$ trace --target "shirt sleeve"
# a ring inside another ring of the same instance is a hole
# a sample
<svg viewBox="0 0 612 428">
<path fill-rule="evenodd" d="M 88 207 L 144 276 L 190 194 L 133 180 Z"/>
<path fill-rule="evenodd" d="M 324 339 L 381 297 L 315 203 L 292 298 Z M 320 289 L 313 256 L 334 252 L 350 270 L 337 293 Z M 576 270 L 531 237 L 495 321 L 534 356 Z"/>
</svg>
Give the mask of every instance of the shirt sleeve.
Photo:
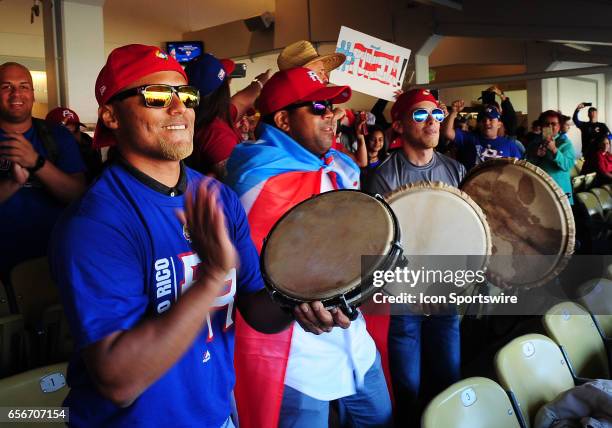
<svg viewBox="0 0 612 428">
<path fill-rule="evenodd" d="M 52 129 L 52 133 L 58 149 L 58 154 L 55 166 L 64 172 L 68 174 L 83 172 L 87 169 L 81 156 L 77 142 L 73 135 L 65 128 L 58 126 Z"/>
<path fill-rule="evenodd" d="M 145 290 L 145 282 L 143 262 L 129 237 L 117 228 L 86 217 L 77 216 L 58 226 L 54 232 L 51 245 L 50 258 L 52 274 L 59 288 L 66 315 L 76 342 L 76 350 L 81 349 L 115 332 L 130 329 L 142 319 L 148 307 L 148 300 Z"/>
<path fill-rule="evenodd" d="M 453 141 L 458 149 L 462 149 L 466 143 L 466 142 L 469 138 L 470 134 L 464 131 L 459 129 L 455 129 L 455 138 Z"/>
<path fill-rule="evenodd" d="M 608 160 L 606 154 L 601 152 L 597 152 L 597 162 L 596 169 L 597 167 L 597 172 L 604 175 L 608 173 Z"/>
<path fill-rule="evenodd" d="M 556 154 L 553 158 L 554 163 L 563 171 L 569 171 L 573 166 L 575 162 L 575 154 L 572 143 L 569 139 L 565 138 L 564 143 L 559 146 Z"/>
<path fill-rule="evenodd" d="M 518 140 L 514 141 L 515 140 L 511 141 L 512 145 L 512 156 L 518 159 L 522 159 L 524 155 L 524 153 L 519 146 L 520 143 L 522 145 Z"/>
<path fill-rule="evenodd" d="M 517 122 L 517 118 L 516 113 L 510 100 L 507 96 L 506 99 L 501 102 L 502 113 L 501 118 L 505 128 L 506 134 L 512 136 L 516 135 Z"/>
<path fill-rule="evenodd" d="M 232 228 L 233 242 L 239 258 L 238 275 L 238 293 L 252 293 L 258 291 L 264 287 L 259 265 L 259 257 L 255 247 L 251 238 L 249 224 L 244 209 L 235 193 L 226 186 L 223 186 L 223 200 L 227 201 L 225 204 L 225 213 L 227 219 L 232 219 Z"/>
<path fill-rule="evenodd" d="M 207 169 L 220 162 L 228 159 L 235 146 L 239 143 L 238 137 L 227 124 L 223 123 L 220 119 L 215 119 L 210 125 L 196 136 L 195 142 L 200 161 L 204 165 L 200 165 L 200 169 Z"/>
<path fill-rule="evenodd" d="M 386 181 L 377 169 L 368 174 L 362 188 L 365 192 L 374 195 L 378 194 L 383 195 L 390 192 L 392 190 Z"/>
<path fill-rule="evenodd" d="M 582 132 L 584 124 L 583 122 L 579 120 L 578 116 L 579 114 L 579 110 L 575 110 L 573 116 L 572 115 L 572 120 L 577 128 L 579 128 Z"/>
</svg>

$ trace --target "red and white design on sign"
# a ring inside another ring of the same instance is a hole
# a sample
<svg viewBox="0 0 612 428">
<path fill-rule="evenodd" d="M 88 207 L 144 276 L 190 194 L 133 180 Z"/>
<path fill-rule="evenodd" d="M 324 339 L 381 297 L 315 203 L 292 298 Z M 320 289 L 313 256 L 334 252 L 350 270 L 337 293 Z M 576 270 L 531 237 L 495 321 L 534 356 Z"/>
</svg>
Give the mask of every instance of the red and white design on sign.
<svg viewBox="0 0 612 428">
<path fill-rule="evenodd" d="M 348 85 L 354 91 L 361 92 L 379 98 L 394 101 L 396 91 L 401 89 L 406 73 L 411 51 L 405 48 L 354 30 L 342 25 L 336 47 L 336 52 L 344 54 L 346 58 L 345 62 L 339 67 L 330 73 L 330 82 L 339 86 Z"/>
</svg>

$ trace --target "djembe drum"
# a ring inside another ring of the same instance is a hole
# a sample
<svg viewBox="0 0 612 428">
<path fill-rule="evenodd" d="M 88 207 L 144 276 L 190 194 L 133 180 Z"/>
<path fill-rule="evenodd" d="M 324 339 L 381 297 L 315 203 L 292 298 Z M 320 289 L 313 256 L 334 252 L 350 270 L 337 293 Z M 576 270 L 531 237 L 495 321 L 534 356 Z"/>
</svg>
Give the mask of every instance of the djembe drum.
<svg viewBox="0 0 612 428">
<path fill-rule="evenodd" d="M 567 196 L 547 173 L 529 162 L 508 158 L 490 160 L 477 166 L 471 170 L 462 183 L 461 189 L 471 197 L 484 211 L 491 229 L 493 240 L 492 255 L 489 267 L 492 281 L 498 285 L 523 288 L 531 288 L 543 285 L 557 276 L 564 268 L 573 252 L 575 236 L 575 227 L 572 211 Z"/>
<path fill-rule="evenodd" d="M 363 272 L 366 279 L 376 270 L 388 270 L 401 259 L 400 232 L 394 213 L 384 201 L 355 190 L 340 190 L 317 195 L 295 206 L 279 219 L 266 238 L 261 253 L 261 270 L 267 288 L 275 301 L 285 307 L 292 307 L 304 302 L 321 301 L 326 308 L 340 307 L 350 318 L 357 315 L 355 308 L 375 292 L 372 281 L 361 281 Z M 365 264 L 362 268 L 362 258 L 365 254 L 378 257 L 364 258 Z"/>
</svg>

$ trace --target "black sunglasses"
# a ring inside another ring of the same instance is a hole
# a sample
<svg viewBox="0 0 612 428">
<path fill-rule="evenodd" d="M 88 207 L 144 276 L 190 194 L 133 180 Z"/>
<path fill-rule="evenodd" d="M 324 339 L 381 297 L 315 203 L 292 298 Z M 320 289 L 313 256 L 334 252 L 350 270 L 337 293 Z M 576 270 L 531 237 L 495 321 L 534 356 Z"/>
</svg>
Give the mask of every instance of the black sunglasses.
<svg viewBox="0 0 612 428">
<path fill-rule="evenodd" d="M 173 95 L 176 93 L 183 104 L 188 108 L 196 108 L 199 104 L 200 97 L 199 90 L 193 86 L 185 85 L 174 86 L 163 84 L 150 84 L 128 89 L 112 96 L 108 102 L 124 100 L 129 97 L 139 95 L 143 96 L 146 107 L 155 108 L 165 108 L 171 105 Z"/>
<path fill-rule="evenodd" d="M 320 101 L 311 101 L 289 105 L 283 109 L 289 110 L 293 110 L 302 107 L 306 106 L 310 107 L 311 113 L 315 115 L 322 116 L 326 114 L 327 110 L 333 111 L 333 104 L 331 100 L 324 100 Z"/>
</svg>

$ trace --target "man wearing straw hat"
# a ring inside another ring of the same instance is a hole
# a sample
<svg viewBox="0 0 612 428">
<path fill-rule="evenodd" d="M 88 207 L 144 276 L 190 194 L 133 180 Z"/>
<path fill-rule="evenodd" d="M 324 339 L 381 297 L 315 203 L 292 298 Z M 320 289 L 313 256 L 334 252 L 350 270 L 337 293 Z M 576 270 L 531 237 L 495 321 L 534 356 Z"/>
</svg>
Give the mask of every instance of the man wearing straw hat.
<svg viewBox="0 0 612 428">
<path fill-rule="evenodd" d="M 344 54 L 335 52 L 335 53 L 324 55 L 319 55 L 314 46 L 308 41 L 302 40 L 286 46 L 277 59 L 278 66 L 281 71 L 297 67 L 303 67 L 314 71 L 325 84 L 329 84 L 329 73 L 343 64 L 346 58 Z"/>
</svg>

